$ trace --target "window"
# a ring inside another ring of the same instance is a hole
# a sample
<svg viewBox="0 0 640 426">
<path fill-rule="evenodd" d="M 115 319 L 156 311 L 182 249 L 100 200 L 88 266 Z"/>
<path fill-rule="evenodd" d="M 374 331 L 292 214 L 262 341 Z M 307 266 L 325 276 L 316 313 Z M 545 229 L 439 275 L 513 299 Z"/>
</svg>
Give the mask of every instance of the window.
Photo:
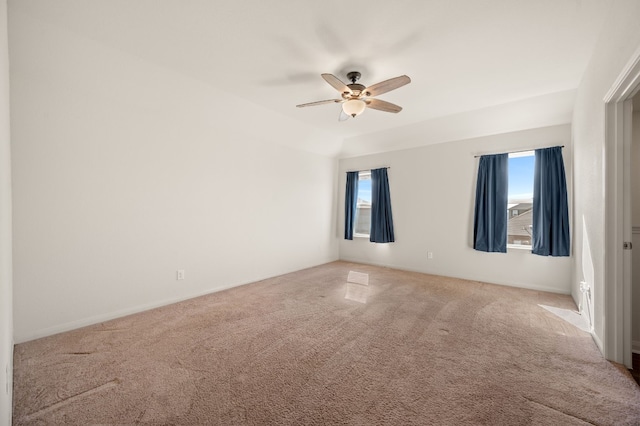
<svg viewBox="0 0 640 426">
<path fill-rule="evenodd" d="M 511 155 L 506 153 L 480 156 L 474 213 L 473 248 L 477 251 L 506 253 L 508 248 L 526 248 L 536 255 L 557 257 L 570 255 L 570 241 L 567 188 L 561 145 L 548 148 L 536 149 L 532 156 L 530 151 Z"/>
<path fill-rule="evenodd" d="M 508 165 L 509 174 L 508 179 L 508 208 L 507 245 L 511 247 L 516 247 L 531 248 L 532 244 L 532 236 L 534 164 L 535 156 L 534 151 L 521 152 L 509 154 Z"/>
<path fill-rule="evenodd" d="M 357 203 L 355 222 L 354 236 L 359 237 L 369 237 L 370 233 L 371 213 L 371 175 L 370 171 L 363 171 L 359 173 Z"/>
</svg>

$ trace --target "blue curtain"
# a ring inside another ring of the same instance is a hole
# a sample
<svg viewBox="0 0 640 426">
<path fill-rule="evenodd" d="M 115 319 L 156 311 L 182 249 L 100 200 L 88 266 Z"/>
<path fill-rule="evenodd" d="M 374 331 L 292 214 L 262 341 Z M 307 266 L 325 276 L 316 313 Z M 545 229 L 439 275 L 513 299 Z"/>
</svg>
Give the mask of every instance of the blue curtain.
<svg viewBox="0 0 640 426">
<path fill-rule="evenodd" d="M 508 154 L 480 156 L 476 192 L 474 223 L 474 249 L 481 251 L 506 253 L 507 237 L 507 226 L 508 214 L 507 210 L 508 200 Z"/>
<path fill-rule="evenodd" d="M 371 169 L 371 187 L 372 191 L 371 212 L 370 241 L 380 243 L 387 243 L 395 241 L 394 234 L 391 204 L 387 168 Z"/>
<path fill-rule="evenodd" d="M 540 149 L 535 150 L 534 186 L 533 207 L 533 254 L 548 256 L 570 256 L 570 246 L 568 208 L 566 180 L 561 146 L 552 148 Z"/>
<path fill-rule="evenodd" d="M 357 205 L 358 186 L 359 178 L 359 171 L 347 172 L 346 190 L 345 197 L 345 234 L 344 238 L 348 240 L 353 240 L 353 233 L 354 229 Z"/>
</svg>

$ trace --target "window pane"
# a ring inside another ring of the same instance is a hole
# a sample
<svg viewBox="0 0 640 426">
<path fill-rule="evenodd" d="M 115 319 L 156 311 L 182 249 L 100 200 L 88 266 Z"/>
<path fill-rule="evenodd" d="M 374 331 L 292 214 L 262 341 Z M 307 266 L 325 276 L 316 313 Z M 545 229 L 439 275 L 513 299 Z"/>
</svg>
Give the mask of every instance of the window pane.
<svg viewBox="0 0 640 426">
<path fill-rule="evenodd" d="M 508 206 L 508 244 L 517 245 L 531 246 L 532 230 L 533 184 L 534 170 L 534 153 L 533 151 L 509 156 L 509 183 Z"/>
<path fill-rule="evenodd" d="M 371 202 L 371 185 L 370 174 L 362 172 L 359 177 L 359 180 L 356 215 L 355 228 L 355 234 L 368 235 L 370 234 Z"/>
</svg>

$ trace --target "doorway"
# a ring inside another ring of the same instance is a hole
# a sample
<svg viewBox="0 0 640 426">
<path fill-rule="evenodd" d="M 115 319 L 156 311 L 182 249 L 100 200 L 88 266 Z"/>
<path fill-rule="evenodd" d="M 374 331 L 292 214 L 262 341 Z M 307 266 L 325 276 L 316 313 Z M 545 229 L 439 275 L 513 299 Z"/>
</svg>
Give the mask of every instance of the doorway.
<svg viewBox="0 0 640 426">
<path fill-rule="evenodd" d="M 607 290 L 604 296 L 604 322 L 605 326 L 603 344 L 604 354 L 607 359 L 623 364 L 628 368 L 632 368 L 632 358 L 633 326 L 632 313 L 634 305 L 632 298 L 632 211 L 631 166 L 633 118 L 633 99 L 640 90 L 640 51 L 638 49 L 605 97 L 605 211 L 605 279 Z M 640 251 L 639 245 L 636 251 Z"/>
</svg>

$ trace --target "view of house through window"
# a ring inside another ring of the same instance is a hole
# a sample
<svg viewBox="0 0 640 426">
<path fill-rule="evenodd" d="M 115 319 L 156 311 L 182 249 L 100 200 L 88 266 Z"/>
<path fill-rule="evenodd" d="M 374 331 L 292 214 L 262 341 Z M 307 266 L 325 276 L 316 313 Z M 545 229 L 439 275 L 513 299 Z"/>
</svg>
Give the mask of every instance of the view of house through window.
<svg viewBox="0 0 640 426">
<path fill-rule="evenodd" d="M 508 183 L 508 216 L 507 245 L 520 246 L 531 247 L 532 243 L 532 218 L 533 196 L 534 164 L 535 157 L 533 151 L 522 152 L 509 154 L 508 167 L 509 172 Z"/>
<path fill-rule="evenodd" d="M 359 174 L 357 201 L 357 205 L 355 221 L 354 236 L 364 237 L 368 237 L 370 233 L 371 211 L 371 175 L 370 171 L 361 171 Z"/>
</svg>

